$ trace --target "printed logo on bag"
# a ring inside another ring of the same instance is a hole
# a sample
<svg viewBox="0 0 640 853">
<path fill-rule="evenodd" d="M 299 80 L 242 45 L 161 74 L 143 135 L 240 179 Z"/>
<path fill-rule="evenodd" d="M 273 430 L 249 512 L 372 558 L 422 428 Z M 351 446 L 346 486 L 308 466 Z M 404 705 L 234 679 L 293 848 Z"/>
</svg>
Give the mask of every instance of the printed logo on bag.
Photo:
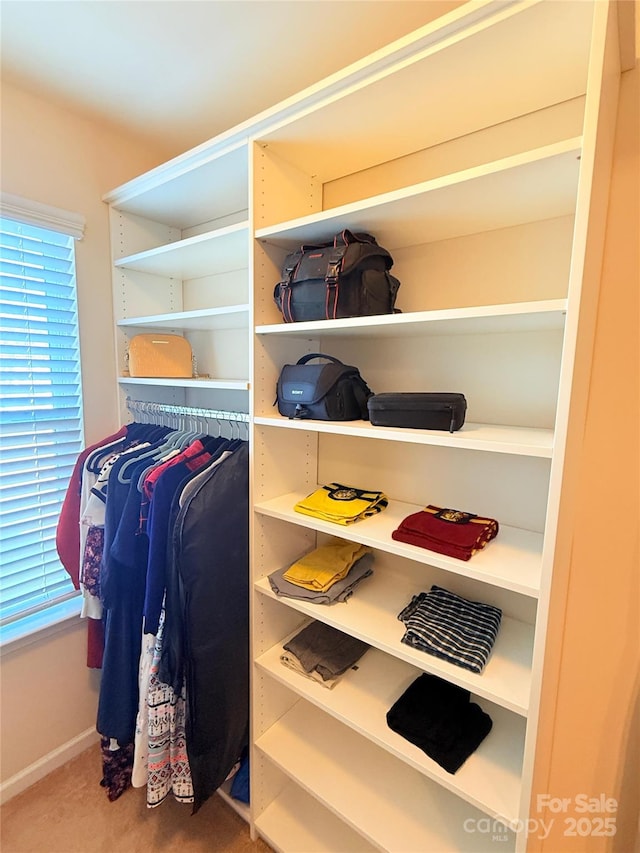
<svg viewBox="0 0 640 853">
<path fill-rule="evenodd" d="M 303 395 L 304 393 L 305 392 L 301 389 L 290 389 L 290 393 L 292 396 L 295 395 Z"/>
<path fill-rule="evenodd" d="M 436 513 L 435 512 L 435 517 L 450 522 L 458 524 L 465 524 L 471 521 L 476 515 L 453 509 L 445 508 Z"/>
</svg>

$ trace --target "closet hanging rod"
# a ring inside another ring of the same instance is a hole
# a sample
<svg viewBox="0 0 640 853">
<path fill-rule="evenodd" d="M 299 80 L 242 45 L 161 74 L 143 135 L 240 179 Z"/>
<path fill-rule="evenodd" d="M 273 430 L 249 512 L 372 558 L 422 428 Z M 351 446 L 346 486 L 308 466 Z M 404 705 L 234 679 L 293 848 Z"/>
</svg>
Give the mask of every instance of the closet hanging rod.
<svg viewBox="0 0 640 853">
<path fill-rule="evenodd" d="M 215 420 L 222 420 L 249 423 L 249 417 L 247 413 L 177 405 L 137 400 L 127 397 L 126 402 L 128 410 L 134 413 L 151 415 L 158 414 L 165 414 L 192 417 Z"/>
</svg>

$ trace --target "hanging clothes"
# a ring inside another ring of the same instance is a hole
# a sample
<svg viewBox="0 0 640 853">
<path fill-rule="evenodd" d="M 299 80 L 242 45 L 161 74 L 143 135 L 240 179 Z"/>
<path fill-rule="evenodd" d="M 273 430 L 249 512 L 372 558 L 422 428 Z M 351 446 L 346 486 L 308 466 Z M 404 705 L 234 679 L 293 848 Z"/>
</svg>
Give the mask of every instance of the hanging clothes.
<svg viewBox="0 0 640 853">
<path fill-rule="evenodd" d="M 146 526 L 149 543 L 144 608 L 144 632 L 157 635 L 160 613 L 162 608 L 166 578 L 167 546 L 171 528 L 171 510 L 175 495 L 181 493 L 186 484 L 204 465 L 208 465 L 217 459 L 228 444 L 227 439 L 213 438 L 204 445 L 201 441 L 197 442 L 202 449 L 199 454 L 171 464 L 154 483 L 152 499 L 149 504 Z M 147 487 L 147 479 L 144 483 L 145 492 Z"/>
<path fill-rule="evenodd" d="M 83 594 L 82 616 L 101 620 L 103 611 L 100 595 L 100 573 L 104 550 L 104 529 L 109 478 L 112 465 L 122 456 L 149 445 L 144 442 L 134 442 L 128 447 L 116 449 L 111 445 L 107 445 L 101 452 L 92 454 L 85 464 L 83 476 L 80 521 L 80 542 L 81 546 L 80 587 Z"/>
<path fill-rule="evenodd" d="M 136 788 L 147 784 L 147 806 L 156 808 L 170 792 L 180 802 L 193 802 L 193 791 L 185 740 L 185 681 L 175 690 L 159 678 L 158 671 L 163 644 L 165 613 L 163 608 L 168 534 L 172 528 L 179 509 L 179 501 L 187 484 L 199 476 L 201 468 L 217 463 L 227 455 L 228 440 L 220 438 L 207 438 L 187 447 L 182 460 L 177 457 L 163 465 L 162 477 L 154 476 L 148 517 L 144 526 L 150 541 L 144 612 L 144 630 L 139 675 L 139 707 L 136 728 L 132 783 Z M 148 478 L 142 484 L 142 493 L 147 494 Z M 158 467 L 150 473 L 157 474 Z"/>
<path fill-rule="evenodd" d="M 104 647 L 100 647 L 102 669 L 96 727 L 101 736 L 104 786 L 110 799 L 116 799 L 131 785 L 147 785 L 147 804 L 155 808 L 170 794 L 197 809 L 237 767 L 248 742 L 249 689 L 248 596 L 248 445 L 243 442 L 150 424 L 133 423 L 86 449 L 77 461 L 57 534 L 64 565 L 84 597 L 83 615 L 104 630 Z"/>
<path fill-rule="evenodd" d="M 187 748 L 194 789 L 194 814 L 225 780 L 248 742 L 249 707 L 248 572 L 249 566 L 248 445 L 243 442 L 220 464 L 209 468 L 189 494 L 180 510 L 173 531 L 170 570 L 176 580 L 182 604 L 182 627 L 173 620 L 169 642 L 176 650 L 177 633 L 183 633 L 180 641 L 184 654 L 173 661 L 179 669 L 182 664 L 187 684 L 186 731 Z M 178 672 L 168 672 L 168 683 L 175 682 Z"/>
<path fill-rule="evenodd" d="M 134 767 L 132 781 L 135 788 L 147 784 L 147 805 L 151 808 L 159 806 L 170 793 L 180 803 L 193 803 L 193 783 L 187 751 L 185 726 L 186 708 L 186 686 L 184 681 L 180 693 L 176 694 L 171 687 L 160 680 L 158 672 L 162 649 L 164 617 L 162 612 L 159 622 L 158 636 L 144 635 L 143 649 L 151 648 L 147 688 L 141 696 L 134 752 Z"/>
<path fill-rule="evenodd" d="M 102 735 L 113 738 L 123 745 L 133 742 L 139 701 L 138 674 L 142 632 L 142 612 L 145 590 L 148 541 L 146 537 L 133 535 L 117 552 L 113 547 L 121 523 L 126 529 L 134 518 L 136 530 L 141 496 L 137 491 L 137 478 L 144 468 L 148 466 L 150 456 L 164 445 L 164 440 L 120 457 L 111 467 L 105 517 L 104 549 L 100 579 L 100 587 L 104 610 L 105 645 L 98 707 L 97 728 Z"/>
<path fill-rule="evenodd" d="M 127 438 L 128 432 L 127 427 L 123 427 L 117 432 L 86 448 L 80 453 L 74 467 L 63 503 L 56 530 L 56 548 L 61 562 L 72 581 L 75 589 L 80 590 L 79 578 L 81 561 L 80 516 L 82 474 L 85 462 L 92 452 L 106 444 Z M 102 620 L 87 620 L 87 666 L 91 668 L 100 668 L 102 664 L 104 637 Z"/>
<path fill-rule="evenodd" d="M 128 433 L 127 427 L 123 427 L 115 433 L 84 449 L 79 455 L 74 467 L 63 503 L 56 530 L 56 547 L 61 562 L 71 579 L 76 589 L 79 589 L 80 547 L 80 530 L 79 526 L 82 473 L 85 462 L 92 452 L 119 439 L 125 439 Z"/>
</svg>

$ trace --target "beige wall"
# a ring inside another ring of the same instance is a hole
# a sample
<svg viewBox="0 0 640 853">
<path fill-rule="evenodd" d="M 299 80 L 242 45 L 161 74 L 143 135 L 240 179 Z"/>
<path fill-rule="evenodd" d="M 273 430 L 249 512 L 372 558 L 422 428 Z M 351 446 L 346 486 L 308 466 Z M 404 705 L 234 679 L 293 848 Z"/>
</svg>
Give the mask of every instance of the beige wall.
<svg viewBox="0 0 640 853">
<path fill-rule="evenodd" d="M 637 68 L 622 74 L 606 237 L 586 423 L 579 472 L 574 485 L 578 494 L 570 556 L 567 606 L 562 613 L 553 613 L 545 673 L 532 816 L 554 822 L 547 840 L 540 840 L 537 827 L 529 844 L 529 853 L 595 853 L 602 850 L 629 853 L 640 849 L 637 836 L 640 799 L 640 675 L 640 581 L 638 539 L 640 461 L 638 448 L 639 332 L 639 132 L 640 76 Z M 575 807 L 577 794 L 616 799 L 617 811 L 584 813 Z M 536 810 L 537 794 L 569 799 L 565 811 Z M 613 838 L 588 832 L 591 826 L 598 831 L 601 817 L 614 817 L 617 832 Z M 582 823 L 583 836 L 570 834 L 577 818 L 587 818 L 592 824 Z"/>
<path fill-rule="evenodd" d="M 3 191 L 82 214 L 86 219 L 85 237 L 76 247 L 86 433 L 88 443 L 108 433 L 117 423 L 115 364 L 112 319 L 108 209 L 100 200 L 105 192 L 166 160 L 172 154 L 159 145 L 154 149 L 136 139 L 56 107 L 14 87 L 2 85 L 1 175 Z M 86 669 L 86 626 L 78 620 L 53 635 L 19 649 L 4 653 L 0 664 L 1 758 L 1 778 L 3 782 L 96 724 L 97 674 Z"/>
<path fill-rule="evenodd" d="M 86 219 L 85 238 L 76 242 L 76 251 L 85 409 L 86 436 L 88 443 L 114 425 L 116 416 L 115 363 L 112 318 L 108 208 L 100 199 L 105 192 L 166 160 L 170 154 L 159 145 L 152 151 L 149 144 L 55 106 L 13 86 L 2 85 L 1 177 L 4 191 L 82 214 Z"/>
</svg>

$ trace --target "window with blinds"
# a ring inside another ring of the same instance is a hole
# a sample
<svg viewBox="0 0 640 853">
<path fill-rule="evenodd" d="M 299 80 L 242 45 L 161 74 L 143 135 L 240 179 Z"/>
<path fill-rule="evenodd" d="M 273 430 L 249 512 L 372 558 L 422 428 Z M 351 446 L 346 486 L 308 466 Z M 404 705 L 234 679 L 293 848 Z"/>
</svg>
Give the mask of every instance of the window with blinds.
<svg viewBox="0 0 640 853">
<path fill-rule="evenodd" d="M 1 216 L 0 227 L 0 626 L 48 607 L 76 594 L 69 578 L 57 556 L 55 540 L 57 523 L 74 464 L 83 446 L 82 402 L 75 269 L 74 239 L 70 235 Z"/>
</svg>

